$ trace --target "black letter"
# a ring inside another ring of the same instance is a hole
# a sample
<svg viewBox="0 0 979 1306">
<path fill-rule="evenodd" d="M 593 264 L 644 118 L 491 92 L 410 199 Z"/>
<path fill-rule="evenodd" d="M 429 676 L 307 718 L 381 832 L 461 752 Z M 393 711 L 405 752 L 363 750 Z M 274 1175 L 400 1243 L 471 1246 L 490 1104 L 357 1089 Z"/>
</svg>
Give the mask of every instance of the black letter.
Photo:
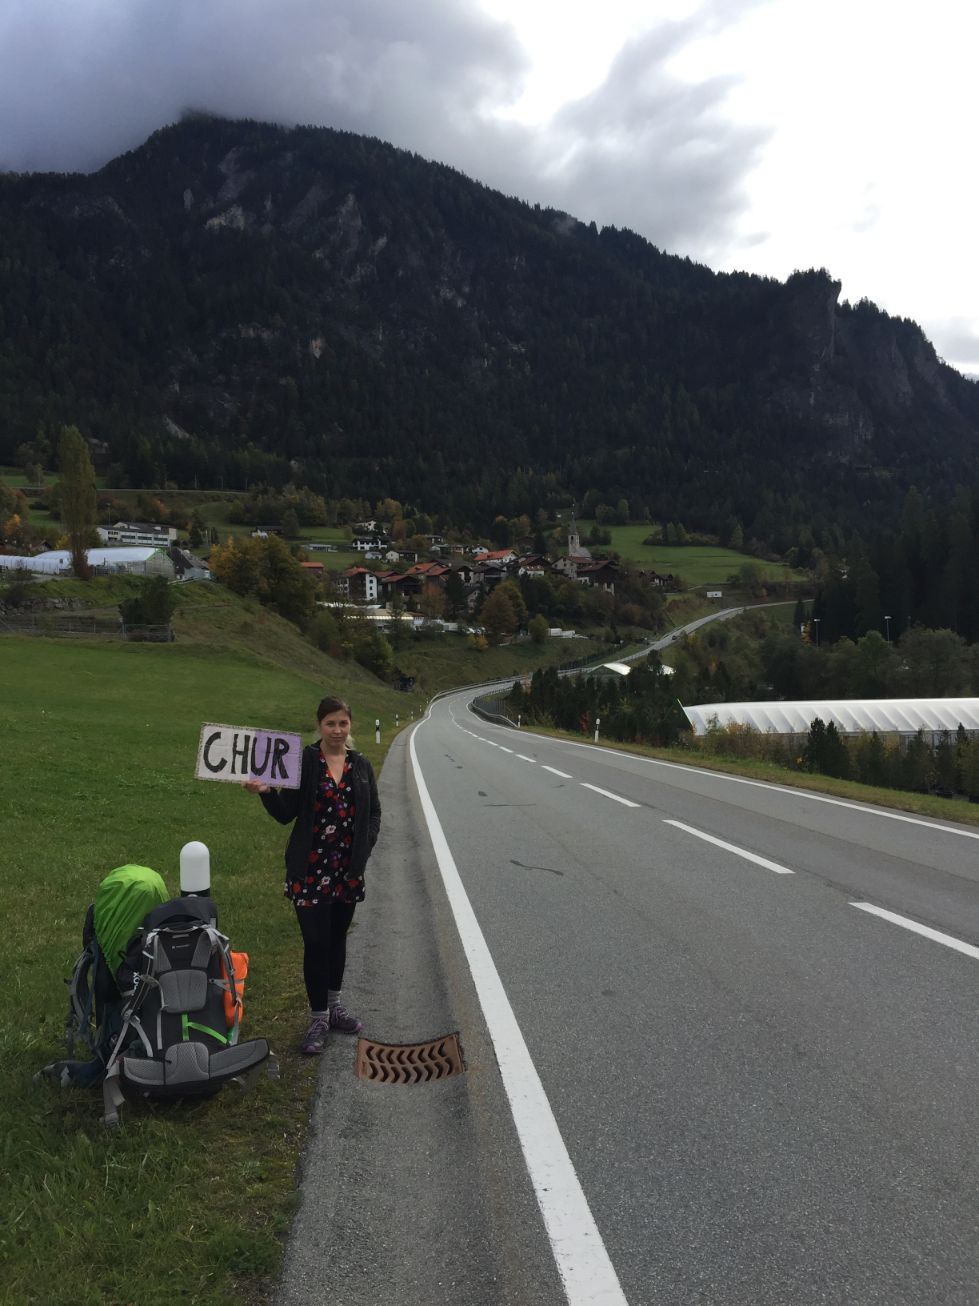
<svg viewBox="0 0 979 1306">
<path fill-rule="evenodd" d="M 256 748 L 258 740 L 258 735 L 252 739 L 251 758 L 251 775 L 263 775 L 268 764 L 271 748 L 271 740 L 267 735 L 265 738 L 266 745 L 264 757 L 260 767 L 257 763 Z"/>
<path fill-rule="evenodd" d="M 281 759 L 288 754 L 289 748 L 289 744 L 287 740 L 277 737 L 274 741 L 274 747 L 275 751 L 272 763 L 270 778 L 275 778 L 277 768 L 282 779 L 287 779 L 288 775 Z"/>
<path fill-rule="evenodd" d="M 216 730 L 205 742 L 202 752 L 203 762 L 207 769 L 212 772 L 217 773 L 224 769 L 227 764 L 226 759 L 222 758 L 216 765 L 211 763 L 208 756 L 208 751 L 213 743 L 220 738 L 221 732 Z"/>
<path fill-rule="evenodd" d="M 233 737 L 231 754 L 232 768 L 233 774 L 238 774 L 247 773 L 249 746 L 251 737 L 247 732 L 244 736 L 244 744 L 240 749 L 238 745 L 239 736 L 237 731 Z M 243 764 L 244 772 L 236 769 L 236 763 L 239 759 Z"/>
</svg>

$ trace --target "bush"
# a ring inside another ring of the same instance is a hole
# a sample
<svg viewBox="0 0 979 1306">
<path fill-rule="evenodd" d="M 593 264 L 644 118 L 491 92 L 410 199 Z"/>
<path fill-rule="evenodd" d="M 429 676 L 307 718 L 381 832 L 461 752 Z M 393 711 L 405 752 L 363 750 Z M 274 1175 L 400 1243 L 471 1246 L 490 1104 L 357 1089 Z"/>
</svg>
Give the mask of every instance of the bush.
<svg viewBox="0 0 979 1306">
<path fill-rule="evenodd" d="M 548 639 L 549 626 L 547 620 L 544 616 L 537 614 L 529 621 L 528 630 L 531 638 L 534 643 L 539 645 L 544 643 Z"/>
<path fill-rule="evenodd" d="M 137 626 L 166 626 L 170 624 L 178 600 L 165 576 L 157 576 L 143 579 L 138 594 L 121 602 L 118 606 L 123 621 L 128 627 Z"/>
</svg>

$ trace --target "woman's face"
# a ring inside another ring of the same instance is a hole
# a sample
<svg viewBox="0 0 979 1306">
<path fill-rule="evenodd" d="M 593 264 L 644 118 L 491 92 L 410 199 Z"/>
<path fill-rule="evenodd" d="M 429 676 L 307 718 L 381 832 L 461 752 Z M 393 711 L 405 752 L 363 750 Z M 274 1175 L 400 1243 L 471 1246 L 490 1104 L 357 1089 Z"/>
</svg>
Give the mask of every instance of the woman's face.
<svg viewBox="0 0 979 1306">
<path fill-rule="evenodd" d="M 345 711 L 337 711 L 323 717 L 319 723 L 319 728 L 323 744 L 329 750 L 337 751 L 345 747 L 352 725 L 350 717 Z"/>
</svg>

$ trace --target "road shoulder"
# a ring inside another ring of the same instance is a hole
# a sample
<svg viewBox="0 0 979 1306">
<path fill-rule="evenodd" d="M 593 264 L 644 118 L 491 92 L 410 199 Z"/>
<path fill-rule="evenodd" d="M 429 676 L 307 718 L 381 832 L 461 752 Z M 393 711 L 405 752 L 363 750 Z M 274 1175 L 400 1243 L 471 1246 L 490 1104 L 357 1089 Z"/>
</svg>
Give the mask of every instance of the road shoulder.
<svg viewBox="0 0 979 1306">
<path fill-rule="evenodd" d="M 319 1301 L 368 1306 L 389 1298 L 408 1305 L 452 1300 L 506 1306 L 559 1304 L 565 1301 L 479 1006 L 435 861 L 412 778 L 405 730 L 393 744 L 380 776 L 383 832 L 368 871 L 368 900 L 359 907 L 349 942 L 345 997 L 365 1022 L 367 1037 L 390 1043 L 422 1042 L 458 1029 L 467 1061 L 466 1074 L 425 1085 L 366 1084 L 354 1075 L 355 1040 L 335 1036 L 322 1060 L 309 1140 L 303 1160 L 299 1204 L 287 1250 L 277 1306 L 306 1306 Z"/>
</svg>

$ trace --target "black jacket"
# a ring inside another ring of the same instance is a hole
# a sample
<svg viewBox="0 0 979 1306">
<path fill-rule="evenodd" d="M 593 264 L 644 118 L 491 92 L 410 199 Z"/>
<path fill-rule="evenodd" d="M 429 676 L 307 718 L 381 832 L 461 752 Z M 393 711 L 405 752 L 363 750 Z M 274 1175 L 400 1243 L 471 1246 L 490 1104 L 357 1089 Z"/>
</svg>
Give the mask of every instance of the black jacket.
<svg viewBox="0 0 979 1306">
<path fill-rule="evenodd" d="M 314 813 L 320 770 L 320 748 L 317 743 L 305 747 L 302 757 L 300 784 L 299 789 L 274 789 L 260 796 L 265 809 L 281 824 L 295 822 L 285 850 L 285 864 L 289 878 L 297 878 L 305 873 L 312 844 Z M 365 756 L 353 750 L 348 750 L 356 814 L 351 851 L 350 874 L 362 877 L 368 859 L 378 838 L 381 812 L 373 769 Z"/>
</svg>

